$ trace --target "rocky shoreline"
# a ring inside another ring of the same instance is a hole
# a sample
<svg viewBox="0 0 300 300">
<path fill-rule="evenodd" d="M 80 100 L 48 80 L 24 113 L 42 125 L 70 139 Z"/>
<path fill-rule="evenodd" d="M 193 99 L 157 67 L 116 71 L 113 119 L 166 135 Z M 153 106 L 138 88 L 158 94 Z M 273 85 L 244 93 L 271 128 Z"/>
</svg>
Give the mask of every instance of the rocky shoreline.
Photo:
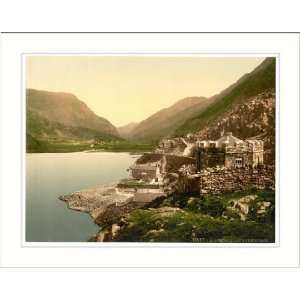
<svg viewBox="0 0 300 300">
<path fill-rule="evenodd" d="M 120 191 L 117 185 L 99 186 L 59 197 L 68 204 L 68 208 L 88 213 L 99 227 L 99 232 L 90 238 L 88 242 L 225 242 L 274 242 L 274 222 L 275 204 L 274 191 L 268 190 L 249 190 L 220 195 L 194 196 L 186 196 L 175 193 L 160 192 L 156 193 L 128 192 Z"/>
<path fill-rule="evenodd" d="M 96 237 L 96 241 L 104 241 L 104 232 L 108 233 L 106 228 L 110 228 L 110 231 L 115 231 L 114 222 L 124 215 L 128 214 L 134 210 L 142 208 L 147 208 L 149 204 L 157 200 L 162 200 L 168 197 L 171 193 L 159 191 L 150 193 L 140 192 L 139 191 L 129 192 L 118 188 L 117 184 L 106 186 L 97 186 L 92 188 L 79 191 L 58 197 L 59 199 L 67 203 L 69 209 L 75 210 L 87 213 L 91 216 L 95 223 L 100 226 L 101 229 Z"/>
</svg>

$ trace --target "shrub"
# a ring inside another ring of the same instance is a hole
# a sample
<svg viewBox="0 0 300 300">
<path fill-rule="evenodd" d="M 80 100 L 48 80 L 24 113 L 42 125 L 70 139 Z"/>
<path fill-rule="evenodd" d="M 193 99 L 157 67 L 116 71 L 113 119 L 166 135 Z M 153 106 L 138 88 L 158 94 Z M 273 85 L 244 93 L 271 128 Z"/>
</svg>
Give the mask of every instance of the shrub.
<svg viewBox="0 0 300 300">
<path fill-rule="evenodd" d="M 224 201 L 219 197 L 203 197 L 202 201 L 200 202 L 200 206 L 201 212 L 209 215 L 215 217 L 222 216 L 222 215 L 226 208 L 226 205 Z"/>
</svg>

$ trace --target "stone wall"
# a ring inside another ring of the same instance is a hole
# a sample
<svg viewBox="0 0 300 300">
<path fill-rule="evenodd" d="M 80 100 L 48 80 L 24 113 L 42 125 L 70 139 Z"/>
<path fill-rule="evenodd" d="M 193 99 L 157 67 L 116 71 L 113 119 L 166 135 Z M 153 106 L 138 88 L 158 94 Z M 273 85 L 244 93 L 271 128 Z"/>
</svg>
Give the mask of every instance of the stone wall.
<svg viewBox="0 0 300 300">
<path fill-rule="evenodd" d="M 239 191 L 251 188 L 264 189 L 275 189 L 275 170 L 273 166 L 262 166 L 258 168 L 237 168 L 233 169 L 219 168 L 213 168 L 201 171 L 199 175 L 199 194 L 221 194 L 223 193 Z"/>
<path fill-rule="evenodd" d="M 218 165 L 225 165 L 225 152 L 223 148 L 198 148 L 196 151 L 196 159 L 197 169 L 199 170 L 204 169 L 210 167 L 214 167 Z"/>
<path fill-rule="evenodd" d="M 157 172 L 155 167 L 151 168 L 152 169 L 145 167 L 145 169 L 132 167 L 131 170 L 131 176 L 135 179 L 141 179 L 145 181 L 151 181 L 151 180 L 156 178 L 156 174 Z"/>
<path fill-rule="evenodd" d="M 244 190 L 251 188 L 275 190 L 275 170 L 274 166 L 261 166 L 258 168 L 234 168 L 230 169 L 224 168 L 208 168 L 194 175 L 180 174 L 176 187 L 178 193 L 209 194 L 219 194 Z"/>
</svg>

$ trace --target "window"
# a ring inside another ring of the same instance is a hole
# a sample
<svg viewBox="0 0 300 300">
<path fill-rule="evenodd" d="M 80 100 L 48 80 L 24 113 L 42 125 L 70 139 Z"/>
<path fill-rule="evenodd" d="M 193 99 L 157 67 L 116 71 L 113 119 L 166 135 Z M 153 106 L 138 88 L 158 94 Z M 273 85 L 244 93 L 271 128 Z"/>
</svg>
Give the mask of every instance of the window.
<svg viewBox="0 0 300 300">
<path fill-rule="evenodd" d="M 237 167 L 241 167 L 242 165 L 242 158 L 236 158 L 235 161 L 235 166 Z"/>
</svg>

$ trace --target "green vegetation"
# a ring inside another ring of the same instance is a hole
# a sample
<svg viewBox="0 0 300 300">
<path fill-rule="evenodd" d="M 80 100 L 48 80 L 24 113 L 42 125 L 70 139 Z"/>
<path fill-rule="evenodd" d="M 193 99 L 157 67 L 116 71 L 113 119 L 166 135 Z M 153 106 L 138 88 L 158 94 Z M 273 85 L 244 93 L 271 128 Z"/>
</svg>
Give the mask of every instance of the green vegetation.
<svg viewBox="0 0 300 300">
<path fill-rule="evenodd" d="M 182 204 L 183 202 L 187 203 L 184 205 L 181 204 L 181 207 L 185 207 L 189 210 L 196 212 L 200 212 L 214 217 L 221 217 L 224 213 L 229 217 L 236 219 L 240 219 L 240 216 L 234 212 L 231 212 L 232 215 L 229 215 L 228 207 L 230 207 L 230 203 L 241 199 L 244 197 L 251 196 L 254 198 L 249 203 L 249 212 L 247 216 L 247 220 L 255 221 L 261 223 L 274 223 L 275 219 L 275 192 L 267 190 L 259 190 L 253 189 L 249 190 L 224 194 L 219 196 L 215 195 L 206 195 L 199 198 L 194 198 L 190 199 L 186 197 L 180 200 Z M 262 202 L 270 202 L 270 207 L 267 209 L 265 214 L 258 214 Z"/>
<path fill-rule="evenodd" d="M 141 153 L 154 150 L 155 145 L 149 144 L 138 144 L 125 141 L 103 141 L 99 143 L 91 141 L 62 140 L 54 139 L 46 141 L 40 140 L 37 139 L 28 134 L 27 135 L 26 147 L 28 153 L 62 153 L 69 152 L 92 151 L 97 151 L 120 152 Z"/>
<path fill-rule="evenodd" d="M 200 242 L 249 242 L 274 242 L 274 226 L 271 224 L 263 224 L 252 221 L 246 222 L 237 220 L 231 221 L 221 218 L 213 218 L 209 216 L 189 211 L 183 210 L 169 214 L 167 213 L 156 213 L 155 211 L 139 210 L 135 210 L 127 220 L 128 224 L 125 230 L 122 231 L 117 240 L 119 241 L 136 242 Z"/>
<path fill-rule="evenodd" d="M 233 106 L 243 101 L 243 100 L 256 95 L 268 89 L 275 89 L 275 71 L 276 67 L 275 58 L 268 58 L 258 67 L 252 72 L 242 77 L 234 86 L 230 87 L 219 95 L 216 98 L 210 105 L 194 117 L 189 119 L 175 131 L 175 136 L 181 136 L 187 133 L 200 130 L 212 120 L 214 120 Z"/>
<path fill-rule="evenodd" d="M 88 128 L 80 127 L 67 126 L 57 122 L 50 121 L 47 119 L 40 116 L 40 115 L 29 110 L 27 110 L 27 114 L 26 125 L 27 133 L 33 137 L 39 140 L 59 140 L 57 141 L 71 140 L 69 141 L 75 140 L 79 141 L 81 140 L 96 139 L 100 139 L 106 141 L 122 140 L 121 138 L 113 136 L 109 134 L 92 129 Z"/>
<path fill-rule="evenodd" d="M 27 139 L 26 144 L 27 152 L 70 152 L 88 150 L 95 141 L 103 143 L 105 147 L 114 149 L 119 148 L 131 148 L 125 143 L 116 147 L 115 143 L 124 141 L 119 136 L 116 128 L 107 120 L 96 115 L 81 101 L 71 94 L 63 93 L 58 93 L 34 90 L 27 90 L 26 99 L 27 104 L 26 111 L 26 135 Z"/>
<path fill-rule="evenodd" d="M 30 89 L 26 89 L 26 104 L 27 114 L 34 114 L 34 118 L 41 118 L 43 122 L 38 125 L 53 125 L 55 130 L 50 132 L 51 135 L 53 134 L 58 137 L 69 137 L 70 132 L 68 130 L 76 130 L 77 127 L 85 129 L 83 132 L 84 134 L 86 129 L 90 129 L 95 133 L 106 136 L 119 137 L 117 130 L 109 121 L 97 115 L 92 111 L 89 108 L 85 103 L 81 101 L 74 95 L 68 93 L 52 92 Z M 39 133 L 45 138 L 49 132 L 44 132 L 42 126 Z M 40 137 L 31 132 L 28 132 L 35 137 Z M 27 119 L 30 119 L 30 115 L 27 115 Z M 44 124 L 46 119 L 48 124 Z M 78 136 L 80 139 L 81 135 Z"/>
<path fill-rule="evenodd" d="M 147 143 L 137 143 L 126 141 L 119 141 L 121 142 L 116 142 L 106 143 L 98 145 L 95 146 L 95 150 L 99 150 L 117 152 L 139 152 L 137 153 L 144 152 L 153 151 L 156 146 L 155 144 Z"/>
<path fill-rule="evenodd" d="M 126 141 L 121 138 L 114 136 L 88 128 L 67 126 L 60 123 L 50 121 L 36 113 L 34 113 L 29 110 L 27 112 L 27 123 L 26 148 L 28 153 L 49 152 L 47 153 L 56 152 L 75 152 L 91 150 L 98 151 L 127 152 L 144 152 L 153 150 L 155 146 L 154 144 L 147 143 L 137 143 Z"/>
<path fill-rule="evenodd" d="M 49 147 L 48 143 L 39 141 L 40 140 L 35 139 L 32 135 L 28 134 L 26 136 L 26 150 L 28 153 L 35 152 L 47 152 L 47 148 Z"/>
<path fill-rule="evenodd" d="M 241 192 L 230 193 L 219 196 L 187 197 L 177 197 L 169 198 L 159 204 L 157 202 L 153 209 L 135 210 L 128 216 L 122 219 L 121 224 L 123 227 L 116 241 L 155 242 L 235 242 L 245 243 L 274 242 L 275 238 L 275 195 L 273 191 L 267 191 L 249 190 Z M 242 221 L 238 213 L 233 211 L 229 219 L 228 217 L 227 208 L 233 200 L 238 200 L 247 196 L 253 196 L 253 200 L 249 205 L 249 213 L 246 221 Z M 271 205 L 264 214 L 259 214 L 258 209 L 263 200 L 271 203 Z M 165 205 L 174 207 L 173 208 L 164 210 Z"/>
</svg>

